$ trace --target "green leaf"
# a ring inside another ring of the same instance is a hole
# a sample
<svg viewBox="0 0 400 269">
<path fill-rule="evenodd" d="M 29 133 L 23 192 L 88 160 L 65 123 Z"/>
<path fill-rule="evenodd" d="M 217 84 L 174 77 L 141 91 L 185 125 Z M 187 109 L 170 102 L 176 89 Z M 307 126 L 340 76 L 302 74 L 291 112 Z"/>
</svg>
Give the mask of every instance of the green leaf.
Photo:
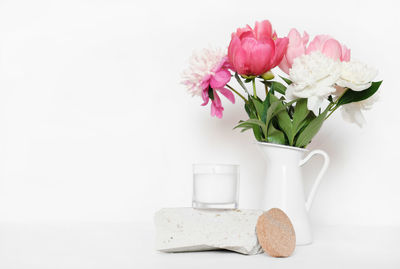
<svg viewBox="0 0 400 269">
<path fill-rule="evenodd" d="M 312 120 L 316 118 L 317 117 L 313 114 L 315 113 L 309 113 L 309 114 L 306 119 L 300 125 L 298 133 L 295 135 L 294 140 L 293 146 L 296 146 L 298 138 L 304 130 Z"/>
<path fill-rule="evenodd" d="M 266 126 L 268 126 L 268 128 L 267 132 L 265 132 L 267 139 L 268 142 L 272 142 L 271 139 L 274 141 L 273 143 L 285 144 L 285 138 L 283 133 L 275 128 L 272 123 L 272 119 L 281 112 L 286 112 L 285 106 L 283 104 L 277 97 L 271 94 L 270 96 L 269 94 L 269 100 L 270 104 L 267 110 L 266 117 Z M 285 121 L 284 126 L 288 123 Z M 283 114 L 281 117 L 284 118 Z M 290 122 L 290 117 L 289 120 Z M 283 140 L 282 138 L 283 135 Z"/>
<path fill-rule="evenodd" d="M 285 81 L 288 85 L 292 84 L 292 81 L 290 79 L 280 76 L 281 79 Z"/>
<path fill-rule="evenodd" d="M 297 99 L 285 104 L 275 96 L 272 94 L 270 95 L 269 96 L 269 103 L 270 103 L 267 111 L 266 120 L 266 125 L 268 126 L 273 117 L 274 117 L 280 112 L 285 110 L 286 112 L 286 107 L 297 101 Z"/>
<path fill-rule="evenodd" d="M 214 100 L 214 90 L 210 87 L 209 86 L 208 92 L 209 98 L 212 100 Z"/>
<path fill-rule="evenodd" d="M 272 121 L 268 129 L 267 143 L 268 142 L 279 144 L 285 144 L 285 137 L 283 133 L 279 130 L 278 130 L 273 126 Z"/>
<path fill-rule="evenodd" d="M 305 119 L 309 113 L 309 111 L 307 107 L 307 99 L 304 98 L 297 101 L 294 111 L 293 118 L 293 135 L 296 135 L 297 133 L 300 129 L 301 124 Z"/>
<path fill-rule="evenodd" d="M 257 112 L 254 104 L 252 98 L 251 100 L 251 96 L 249 96 L 248 103 L 245 104 L 245 109 L 247 113 L 249 116 L 249 118 L 255 119 L 259 118 L 257 116 Z"/>
<path fill-rule="evenodd" d="M 238 74 L 239 73 L 235 73 L 235 75 L 234 75 L 239 84 L 246 92 L 247 94 L 248 92 L 248 91 L 242 80 L 240 78 Z"/>
<path fill-rule="evenodd" d="M 377 92 L 382 82 L 383 81 L 378 81 L 380 82 L 372 82 L 371 86 L 367 89 L 362 91 L 354 91 L 350 89 L 347 90 L 338 101 L 337 106 L 339 106 L 350 103 L 354 102 L 358 102 L 366 99 L 370 97 Z"/>
<path fill-rule="evenodd" d="M 249 95 L 249 101 L 246 105 L 245 103 L 245 110 L 247 113 L 250 119 L 258 119 L 255 107 Z M 263 136 L 262 131 L 259 126 L 252 126 L 254 137 L 259 141 L 263 141 Z"/>
<path fill-rule="evenodd" d="M 267 112 L 270 105 L 270 98 L 271 92 L 268 92 L 268 93 L 264 101 L 263 102 L 263 110 L 261 116 L 261 120 L 265 123 L 267 119 Z"/>
<path fill-rule="evenodd" d="M 265 125 L 269 126 L 269 124 L 272 119 L 276 114 L 279 109 L 279 105 L 281 104 L 281 101 L 277 100 L 274 101 L 270 100 L 270 105 L 268 109 L 267 108 L 266 119 Z M 273 96 L 272 94 L 271 96 Z"/>
<path fill-rule="evenodd" d="M 286 136 L 288 140 L 289 145 L 294 145 L 295 136 L 303 125 L 301 124 L 305 119 L 309 113 L 309 111 L 307 108 L 307 99 L 299 99 L 296 103 L 296 107 L 294 108 L 293 121 L 290 117 L 286 108 L 287 105 L 291 107 L 290 103 L 285 106 L 282 102 L 278 105 L 276 114 L 277 122 L 280 128 Z"/>
<path fill-rule="evenodd" d="M 324 121 L 329 110 L 328 107 L 325 111 L 318 116 L 309 123 L 299 135 L 296 141 L 295 147 L 296 146 L 302 148 L 309 144 L 314 136 L 315 136 L 320 129 Z"/>
<path fill-rule="evenodd" d="M 256 120 L 265 124 L 265 126 L 260 125 L 251 125 L 256 136 L 257 140 L 262 141 L 262 136 L 268 140 L 268 136 L 270 136 L 270 132 L 274 132 L 272 136 L 275 141 L 281 141 L 281 144 L 285 144 L 285 134 L 288 139 L 292 145 L 295 135 L 293 132 L 292 121 L 287 111 L 287 107 L 291 105 L 298 100 L 294 100 L 286 104 L 285 104 L 275 96 L 270 91 L 264 101 L 261 101 L 260 99 L 249 96 L 249 103 L 245 105 L 245 109 L 251 119 Z M 245 124 L 241 124 L 237 127 L 249 127 L 249 125 Z M 271 123 L 273 119 L 276 126 Z M 257 133 L 261 129 L 262 133 Z M 283 143 L 282 140 L 282 133 L 283 135 Z M 254 124 L 257 122 L 252 122 Z"/>
<path fill-rule="evenodd" d="M 250 96 L 250 98 L 253 103 L 258 116 L 257 118 L 263 121 L 264 123 L 266 120 L 266 113 L 269 105 L 269 101 L 267 97 L 264 101 L 262 101 L 258 98 L 253 98 L 255 97 Z"/>
<path fill-rule="evenodd" d="M 298 131 L 295 137 L 295 141 L 296 140 L 296 136 L 298 137 L 301 133 L 308 125 L 311 121 L 315 119 L 317 117 L 313 114 L 315 113 L 309 112 L 307 116 L 304 120 L 305 121 L 301 122 L 298 128 Z"/>
<path fill-rule="evenodd" d="M 251 105 L 249 103 L 245 103 L 244 107 L 247 114 L 248 114 L 249 118 L 251 118 L 250 114 L 251 116 L 251 110 L 249 106 Z"/>
<path fill-rule="evenodd" d="M 269 95 L 271 104 L 270 107 L 267 112 L 267 125 L 276 115 L 277 119 L 277 123 L 279 127 L 284 133 L 288 139 L 289 143 L 292 144 L 293 142 L 294 137 L 292 125 L 292 121 L 290 117 L 286 108 L 291 105 L 292 102 L 285 104 L 275 96 L 273 95 Z M 273 108 L 270 110 L 271 106 Z"/>
<path fill-rule="evenodd" d="M 258 127 L 253 127 L 253 133 L 256 139 L 256 140 L 261 142 L 264 141 L 264 138 L 263 138 L 261 129 Z"/>
<path fill-rule="evenodd" d="M 284 108 L 279 112 L 277 114 L 277 120 L 278 124 L 281 129 L 286 135 L 286 136 L 288 139 L 289 144 L 292 145 L 294 137 L 294 135 L 292 129 L 292 122 L 288 113 L 284 105 L 281 102 L 281 107 L 279 108 Z"/>
<path fill-rule="evenodd" d="M 275 91 L 280 93 L 284 95 L 285 95 L 286 88 L 287 87 L 282 84 L 282 83 L 275 81 L 270 81 L 270 87 L 272 91 Z"/>
<path fill-rule="evenodd" d="M 248 128 L 248 127 L 252 127 L 256 126 L 261 127 L 262 130 L 265 135 L 267 132 L 267 128 L 265 124 L 265 123 L 260 120 L 254 119 L 250 119 L 246 121 L 240 121 L 238 125 L 234 127 L 234 129 L 243 127 Z"/>
<path fill-rule="evenodd" d="M 268 97 L 269 97 L 269 101 L 271 105 L 273 103 L 280 100 L 275 96 L 275 95 L 271 93 Z"/>
<path fill-rule="evenodd" d="M 247 127 L 242 127 L 241 131 L 240 132 L 242 133 L 250 129 L 253 129 L 253 127 L 249 127 L 251 126 Z"/>
<path fill-rule="evenodd" d="M 259 119 L 261 119 L 261 116 L 263 112 L 263 103 L 259 100 L 253 97 L 250 97 L 253 103 L 257 113 Z"/>
<path fill-rule="evenodd" d="M 248 123 L 258 125 L 260 127 L 261 127 L 262 130 L 265 135 L 267 131 L 267 127 L 264 122 L 261 121 L 256 119 L 250 119 L 246 121 Z"/>
</svg>

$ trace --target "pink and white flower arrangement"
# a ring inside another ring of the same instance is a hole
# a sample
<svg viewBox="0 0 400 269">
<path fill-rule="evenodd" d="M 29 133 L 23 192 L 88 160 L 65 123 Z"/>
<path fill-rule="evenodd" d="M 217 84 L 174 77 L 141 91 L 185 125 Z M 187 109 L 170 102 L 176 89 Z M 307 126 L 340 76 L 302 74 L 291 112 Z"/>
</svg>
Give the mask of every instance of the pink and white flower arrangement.
<svg viewBox="0 0 400 269">
<path fill-rule="evenodd" d="M 189 68 L 183 73 L 183 82 L 191 93 L 202 97 L 204 106 L 211 102 L 211 115 L 222 119 L 224 109 L 219 94 L 225 96 L 230 102 L 235 103 L 234 93 L 243 100 L 248 119 L 240 122 L 235 128 L 240 128 L 244 131 L 251 129 L 258 141 L 282 144 L 303 148 L 309 144 L 324 122 L 335 111 L 340 107 L 344 119 L 362 126 L 365 122 L 362 111 L 370 108 L 377 98 L 376 94 L 382 82 L 373 82 L 377 74 L 377 70 L 359 61 L 351 60 L 350 49 L 329 35 L 318 35 L 309 43 L 309 36 L 306 32 L 302 35 L 295 29 L 291 29 L 287 37 L 278 37 L 270 22 L 266 20 L 261 22 L 256 22 L 254 28 L 247 26 L 236 30 L 232 35 L 227 51 L 215 49 L 205 49 L 199 54 L 193 54 Z M 274 67 L 279 67 L 288 77 L 279 76 L 283 81 L 275 80 Z M 228 84 L 233 76 L 244 92 L 242 93 Z M 264 89 L 261 96 L 255 82 L 262 83 Z M 247 89 L 250 82 L 252 90 Z"/>
</svg>

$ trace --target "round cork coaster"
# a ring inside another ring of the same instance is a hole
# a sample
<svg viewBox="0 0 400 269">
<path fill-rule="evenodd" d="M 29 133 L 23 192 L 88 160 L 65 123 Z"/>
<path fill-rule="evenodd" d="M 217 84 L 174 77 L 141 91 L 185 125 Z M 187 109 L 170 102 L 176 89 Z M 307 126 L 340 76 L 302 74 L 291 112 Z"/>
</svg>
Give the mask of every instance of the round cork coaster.
<svg viewBox="0 0 400 269">
<path fill-rule="evenodd" d="M 258 240 L 263 250 L 271 256 L 276 257 L 287 257 L 291 255 L 295 249 L 296 241 L 295 231 L 291 222 L 287 215 L 281 210 L 277 208 L 273 208 L 268 211 L 262 214 L 258 219 L 256 227 L 256 231 Z"/>
</svg>

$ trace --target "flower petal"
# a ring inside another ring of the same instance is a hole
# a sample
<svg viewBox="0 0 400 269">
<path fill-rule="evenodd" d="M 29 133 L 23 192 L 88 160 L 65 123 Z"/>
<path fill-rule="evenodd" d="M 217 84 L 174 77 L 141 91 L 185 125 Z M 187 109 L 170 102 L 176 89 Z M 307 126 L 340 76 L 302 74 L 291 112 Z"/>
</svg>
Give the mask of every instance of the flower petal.
<svg viewBox="0 0 400 269">
<path fill-rule="evenodd" d="M 312 96 L 308 98 L 307 105 L 308 110 L 313 111 L 313 112 L 317 117 L 319 114 L 319 108 L 320 108 L 323 101 L 323 99 L 317 96 Z"/>
<path fill-rule="evenodd" d="M 202 93 L 202 97 L 204 102 L 202 102 L 204 103 L 200 105 L 203 106 L 204 106 L 208 104 L 209 100 L 208 90 L 203 90 Z"/>
<path fill-rule="evenodd" d="M 224 88 L 219 88 L 221 89 L 217 89 L 221 94 L 225 96 L 228 100 L 234 104 L 235 102 L 235 98 L 232 92 L 228 89 Z"/>
<path fill-rule="evenodd" d="M 241 46 L 245 51 L 250 52 L 256 45 L 261 43 L 262 42 L 258 42 L 256 39 L 252 38 L 245 38 L 241 40 Z"/>
<path fill-rule="evenodd" d="M 289 66 L 292 66 L 293 64 L 294 59 L 304 54 L 305 54 L 306 48 L 306 44 L 308 41 L 308 35 L 302 38 L 300 34 L 296 29 L 292 29 L 289 33 L 289 45 L 286 54 Z"/>
<path fill-rule="evenodd" d="M 226 56 L 224 56 L 217 65 L 214 66 L 211 71 L 214 72 L 216 72 L 223 68 L 226 69 L 226 66 L 229 66 L 228 57 Z"/>
<path fill-rule="evenodd" d="M 272 37 L 272 27 L 271 23 L 267 20 L 265 20 L 261 22 L 256 22 L 255 25 L 254 30 L 256 39 L 264 41 Z"/>
<path fill-rule="evenodd" d="M 309 37 L 307 33 L 305 31 L 303 37 L 301 37 L 300 33 L 294 28 L 292 29 L 291 29 L 288 35 L 289 43 L 286 50 L 285 55 L 282 59 L 279 65 L 279 66 L 285 73 L 289 74 L 289 71 L 293 64 L 294 59 L 304 54 L 305 54 L 306 45 Z"/>
<path fill-rule="evenodd" d="M 204 90 L 204 89 L 208 89 L 210 82 L 209 83 L 211 76 L 209 73 L 208 75 L 207 75 L 202 79 L 200 83 L 200 87 Z"/>
<path fill-rule="evenodd" d="M 233 65 L 235 71 L 240 74 L 244 74 L 248 73 L 247 63 L 248 55 L 245 50 L 241 47 L 239 47 L 234 51 L 233 61 L 232 65 Z"/>
<path fill-rule="evenodd" d="M 335 60 L 340 60 L 342 56 L 342 50 L 341 45 L 337 40 L 333 39 L 328 39 L 323 46 L 322 51 L 325 55 Z"/>
<path fill-rule="evenodd" d="M 300 34 L 297 30 L 298 29 L 292 28 L 289 32 L 288 36 L 290 45 L 293 46 L 298 46 L 303 44 L 303 40 Z"/>
<path fill-rule="evenodd" d="M 223 88 L 230 80 L 231 79 L 231 75 L 229 71 L 224 69 L 216 72 L 214 76 L 212 76 L 210 80 L 210 84 L 211 88 L 216 89 Z"/>
<path fill-rule="evenodd" d="M 306 54 L 309 54 L 314 51 L 322 51 L 323 46 L 325 42 L 332 38 L 328 35 L 317 35 L 310 43 L 306 50 Z"/>
<path fill-rule="evenodd" d="M 222 104 L 220 98 L 215 90 L 214 91 L 214 100 L 212 100 L 211 109 L 211 116 L 215 116 L 219 118 L 222 118 L 224 107 L 223 109 Z"/>
<path fill-rule="evenodd" d="M 246 38 L 250 38 L 255 39 L 255 34 L 251 29 L 251 31 L 247 31 L 243 32 L 239 37 L 241 41 L 242 40 Z"/>
<path fill-rule="evenodd" d="M 351 53 L 350 49 L 349 49 L 344 45 L 342 45 L 342 52 L 341 61 L 350 61 L 350 55 Z"/>
<path fill-rule="evenodd" d="M 290 86 L 289 84 L 286 90 L 285 95 L 286 100 L 289 100 L 290 101 L 295 99 L 297 97 L 294 94 L 295 89 L 292 84 Z"/>
<path fill-rule="evenodd" d="M 342 116 L 344 120 L 350 123 L 354 123 L 358 125 L 361 129 L 366 122 L 360 107 L 359 104 L 355 103 L 348 103 L 350 104 L 343 105 L 342 108 Z"/>
<path fill-rule="evenodd" d="M 270 64 L 270 69 L 271 69 L 278 65 L 282 60 L 286 52 L 288 47 L 289 40 L 286 36 L 285 38 L 279 38 L 275 40 L 275 51 L 274 56 Z"/>
<path fill-rule="evenodd" d="M 236 32 L 237 33 L 235 33 L 231 35 L 235 35 L 239 38 L 242 39 L 242 35 L 244 37 L 251 35 L 249 36 L 255 37 L 252 29 L 249 25 L 245 25 L 247 26 L 243 28 L 238 28 Z"/>
<path fill-rule="evenodd" d="M 241 43 L 239 38 L 237 36 L 233 36 L 228 48 L 228 58 L 230 65 L 232 65 L 234 68 L 234 63 L 235 51 L 239 48 L 237 47 L 241 47 Z M 234 71 L 236 71 L 235 69 Z"/>
<path fill-rule="evenodd" d="M 272 39 L 268 39 L 265 43 L 259 43 L 254 46 L 251 51 L 249 60 L 250 64 L 250 73 L 246 75 L 260 75 L 266 72 L 271 69 L 271 61 L 273 58 L 275 54 L 275 45 L 273 40 Z"/>
<path fill-rule="evenodd" d="M 282 59 L 282 60 L 279 65 L 279 68 L 284 72 L 287 74 L 289 74 L 289 71 L 290 67 L 288 63 L 288 61 L 285 55 Z"/>
<path fill-rule="evenodd" d="M 309 40 L 309 36 L 307 32 L 305 30 L 303 34 L 302 40 L 304 47 L 306 46 Z"/>
</svg>

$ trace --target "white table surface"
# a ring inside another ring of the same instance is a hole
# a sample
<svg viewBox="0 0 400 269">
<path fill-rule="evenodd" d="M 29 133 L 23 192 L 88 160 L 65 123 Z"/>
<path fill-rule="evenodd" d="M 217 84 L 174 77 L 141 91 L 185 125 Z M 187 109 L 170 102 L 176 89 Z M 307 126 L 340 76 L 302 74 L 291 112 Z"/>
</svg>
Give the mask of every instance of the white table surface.
<svg viewBox="0 0 400 269">
<path fill-rule="evenodd" d="M 288 258 L 273 258 L 264 254 L 248 256 L 225 251 L 168 254 L 154 251 L 154 228 L 152 223 L 100 223 L 0 223 L 0 269 L 61 268 L 110 268 L 114 269 L 133 268 L 241 268 L 349 268 L 400 268 L 400 227 L 314 227 L 315 240 L 312 245 L 297 247 L 293 255 Z"/>
</svg>

